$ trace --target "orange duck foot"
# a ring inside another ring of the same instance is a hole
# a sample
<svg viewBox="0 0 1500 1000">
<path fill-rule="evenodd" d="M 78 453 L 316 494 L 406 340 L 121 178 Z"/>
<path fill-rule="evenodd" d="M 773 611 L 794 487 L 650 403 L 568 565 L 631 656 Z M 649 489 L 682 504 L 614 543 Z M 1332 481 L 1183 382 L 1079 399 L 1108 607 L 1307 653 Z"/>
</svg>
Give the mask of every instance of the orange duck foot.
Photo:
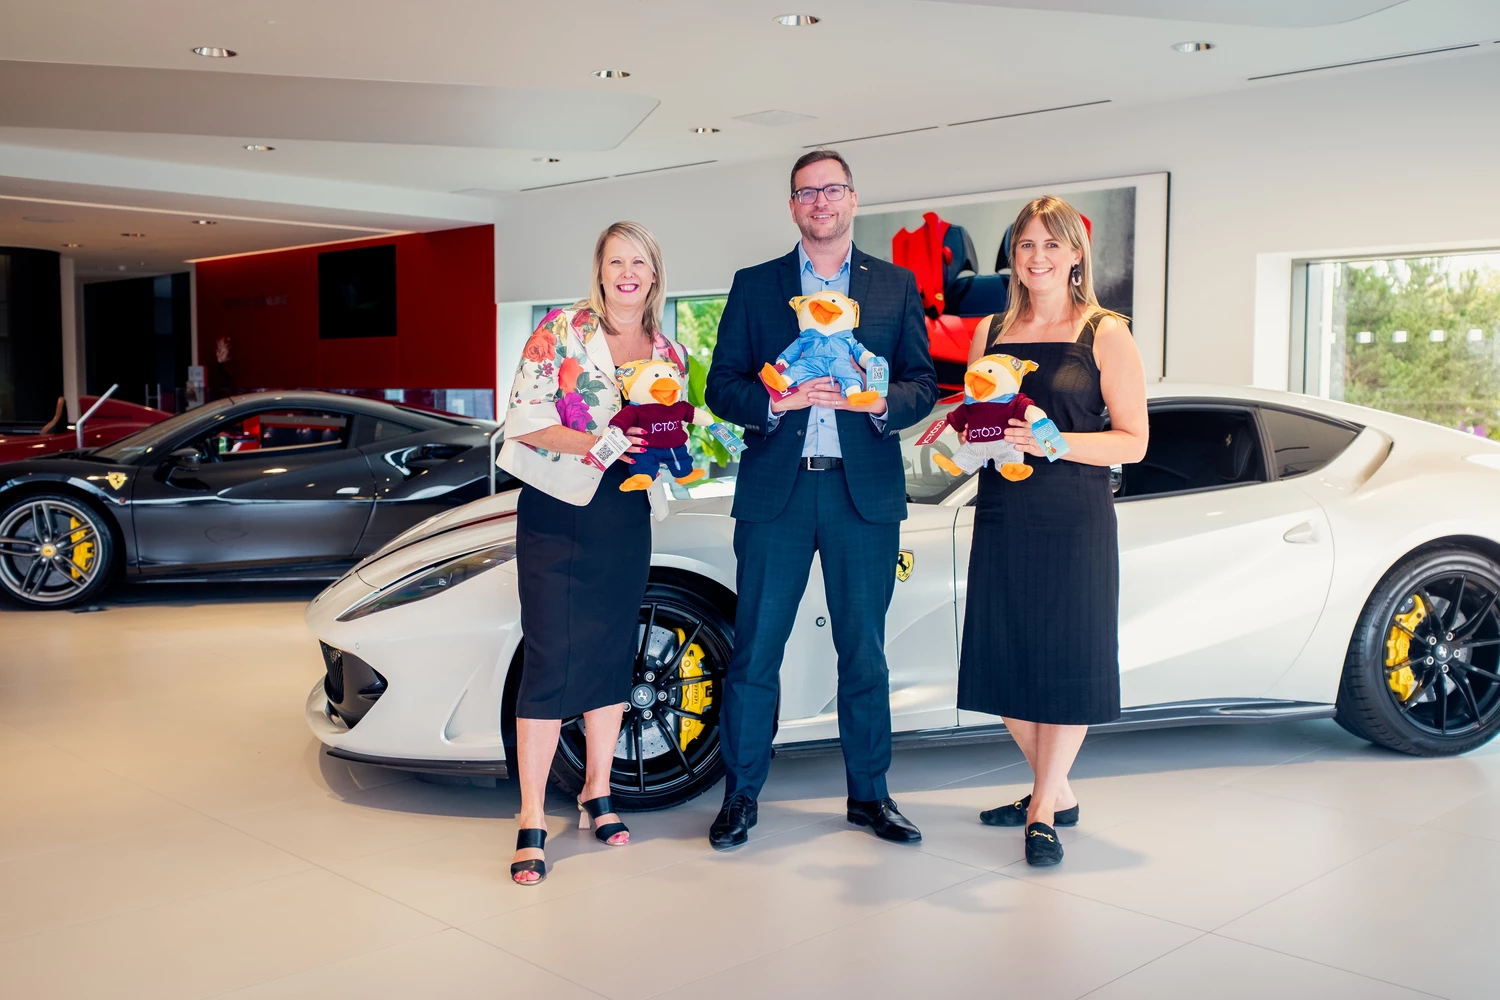
<svg viewBox="0 0 1500 1000">
<path fill-rule="evenodd" d="M 789 387 L 789 383 L 785 376 L 772 365 L 767 362 L 761 371 L 761 377 L 764 383 L 778 392 L 786 392 Z"/>
<path fill-rule="evenodd" d="M 944 471 L 953 476 L 958 476 L 963 474 L 963 469 L 945 455 L 937 454 L 933 456 L 933 463 Z"/>
<path fill-rule="evenodd" d="M 676 482 L 683 485 L 695 482 L 706 477 L 707 473 L 705 469 L 695 468 L 686 476 L 676 478 Z"/>
<path fill-rule="evenodd" d="M 879 398 L 879 393 L 875 390 L 863 390 L 846 395 L 847 402 L 853 406 L 861 406 L 870 404 Z"/>
<path fill-rule="evenodd" d="M 644 490 L 649 488 L 653 482 L 653 478 L 646 475 L 638 473 L 629 477 L 620 485 L 619 489 L 624 492 Z"/>
<path fill-rule="evenodd" d="M 1023 463 L 1003 463 L 999 469 L 1000 474 L 1007 480 L 1014 482 L 1020 482 L 1030 477 L 1034 471 L 1031 467 Z"/>
</svg>

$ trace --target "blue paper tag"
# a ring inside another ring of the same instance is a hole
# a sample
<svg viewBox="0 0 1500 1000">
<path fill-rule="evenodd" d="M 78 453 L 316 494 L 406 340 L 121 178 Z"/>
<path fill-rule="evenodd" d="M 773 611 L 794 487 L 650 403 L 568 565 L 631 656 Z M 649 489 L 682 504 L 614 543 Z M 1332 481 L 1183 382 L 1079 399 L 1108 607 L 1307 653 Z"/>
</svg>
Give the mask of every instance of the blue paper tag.
<svg viewBox="0 0 1500 1000">
<path fill-rule="evenodd" d="M 887 396 L 888 390 L 889 366 L 885 358 L 875 357 L 870 362 L 866 370 L 865 386 L 867 390 L 874 389 L 881 398 Z"/>
<path fill-rule="evenodd" d="M 733 458 L 737 458 L 747 447 L 743 439 L 732 430 L 730 426 L 721 421 L 717 421 L 708 426 L 709 433 L 723 445 Z"/>
<path fill-rule="evenodd" d="M 1044 451 L 1049 462 L 1054 462 L 1072 450 L 1050 417 L 1045 417 L 1030 425 L 1033 435 Z"/>
</svg>

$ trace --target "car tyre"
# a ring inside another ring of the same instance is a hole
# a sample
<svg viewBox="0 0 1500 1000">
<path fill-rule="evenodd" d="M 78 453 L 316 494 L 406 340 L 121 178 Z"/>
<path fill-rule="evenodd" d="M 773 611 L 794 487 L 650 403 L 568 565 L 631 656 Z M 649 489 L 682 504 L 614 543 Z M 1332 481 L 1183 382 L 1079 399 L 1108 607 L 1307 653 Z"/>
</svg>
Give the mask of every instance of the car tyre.
<svg viewBox="0 0 1500 1000">
<path fill-rule="evenodd" d="M 32 608 L 64 608 L 86 602 L 107 587 L 114 575 L 116 544 L 107 517 L 77 495 L 61 492 L 29 493 L 0 509 L 0 586 L 13 600 Z"/>
<path fill-rule="evenodd" d="M 641 606 L 640 627 L 630 702 L 626 708 L 611 774 L 611 798 L 618 811 L 647 811 L 673 807 L 697 797 L 717 783 L 723 774 L 719 719 L 723 680 L 733 646 L 732 611 L 706 595 L 707 586 L 695 589 L 681 581 L 651 581 Z M 576 798 L 583 788 L 585 733 L 582 718 L 565 720 L 551 772 L 555 785 Z"/>
<path fill-rule="evenodd" d="M 1407 754 L 1431 757 L 1461 754 L 1487 743 L 1500 731 L 1500 561 L 1468 549 L 1446 547 L 1417 551 L 1387 573 L 1370 597 L 1358 621 L 1349 647 L 1337 701 L 1336 721 L 1349 732 L 1378 745 Z"/>
</svg>

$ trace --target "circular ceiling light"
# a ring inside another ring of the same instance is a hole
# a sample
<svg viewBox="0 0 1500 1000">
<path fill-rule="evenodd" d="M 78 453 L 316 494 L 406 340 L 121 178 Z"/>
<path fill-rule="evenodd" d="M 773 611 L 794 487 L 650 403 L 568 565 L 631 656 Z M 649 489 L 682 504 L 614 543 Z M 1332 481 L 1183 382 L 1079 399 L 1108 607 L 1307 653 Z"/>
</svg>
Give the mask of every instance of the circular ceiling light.
<svg viewBox="0 0 1500 1000">
<path fill-rule="evenodd" d="M 713 134 L 722 131 L 718 128 L 714 127 L 696 127 L 691 130 L 696 134 Z"/>
<path fill-rule="evenodd" d="M 237 52 L 226 48 L 211 46 L 201 46 L 192 48 L 193 53 L 202 57 L 219 58 L 228 58 L 237 56 Z"/>
<path fill-rule="evenodd" d="M 631 72 L 617 69 L 602 69 L 593 71 L 593 76 L 603 79 L 621 79 L 631 77 Z"/>
<path fill-rule="evenodd" d="M 274 151 L 275 147 L 269 145 L 259 144 L 248 144 L 243 146 L 244 149 L 248 151 L 257 152 Z"/>
<path fill-rule="evenodd" d="M 812 26 L 820 22 L 821 18 L 810 14 L 785 14 L 774 17 L 775 22 L 784 26 Z"/>
<path fill-rule="evenodd" d="M 74 221 L 72 218 L 36 215 L 22 216 L 23 221 L 35 223 L 57 224 L 62 223 L 69 223 Z"/>
<path fill-rule="evenodd" d="M 532 162 L 552 164 L 560 163 L 561 162 L 560 158 L 554 157 L 533 157 Z"/>
<path fill-rule="evenodd" d="M 145 238 L 145 234 L 137 232 L 123 232 L 119 235 L 126 238 L 135 238 L 133 239 Z"/>
<path fill-rule="evenodd" d="M 1170 47 L 1175 51 L 1182 53 L 1190 53 L 1207 51 L 1216 47 L 1214 43 L 1205 41 L 1188 41 L 1174 44 Z"/>
<path fill-rule="evenodd" d="M 192 224 L 202 226 L 209 226 L 218 224 L 215 220 L 201 219 L 192 220 Z"/>
<path fill-rule="evenodd" d="M 60 245 L 64 248 L 68 248 L 72 249 L 81 248 L 82 244 L 71 242 Z"/>
</svg>

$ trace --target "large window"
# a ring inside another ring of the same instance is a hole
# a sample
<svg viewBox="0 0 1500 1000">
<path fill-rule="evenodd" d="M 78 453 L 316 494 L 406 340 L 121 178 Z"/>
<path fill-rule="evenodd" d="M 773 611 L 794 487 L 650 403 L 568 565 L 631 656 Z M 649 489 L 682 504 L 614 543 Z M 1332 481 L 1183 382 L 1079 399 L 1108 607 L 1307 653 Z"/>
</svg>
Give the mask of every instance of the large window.
<svg viewBox="0 0 1500 1000">
<path fill-rule="evenodd" d="M 1394 412 L 1500 440 L 1500 253 L 1468 253 L 1443 256 L 1310 262 L 1296 270 L 1291 386 L 1304 392 Z"/>
</svg>

